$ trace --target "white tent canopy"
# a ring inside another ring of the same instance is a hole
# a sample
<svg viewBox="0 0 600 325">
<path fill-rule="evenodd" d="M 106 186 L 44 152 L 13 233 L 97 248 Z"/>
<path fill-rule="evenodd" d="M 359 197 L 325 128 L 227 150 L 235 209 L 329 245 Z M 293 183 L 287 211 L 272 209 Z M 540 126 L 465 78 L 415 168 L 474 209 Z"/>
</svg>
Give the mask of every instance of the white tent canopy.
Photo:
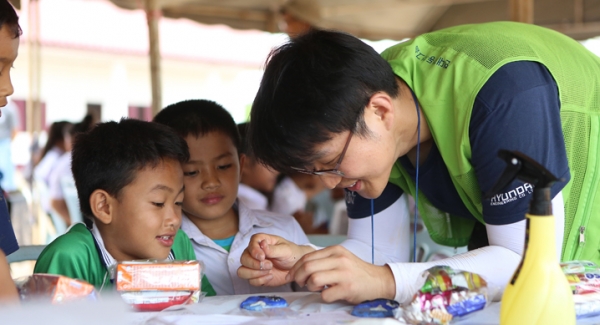
<svg viewBox="0 0 600 325">
<path fill-rule="evenodd" d="M 385 38 L 402 39 L 426 32 L 460 24 L 475 23 L 503 20 L 516 20 L 550 27 L 579 40 L 585 39 L 600 35 L 600 1 L 596 0 L 359 0 L 219 0 L 152 0 L 157 2 L 164 16 L 176 18 L 183 17 L 207 24 L 222 24 L 241 29 L 255 29 L 273 32 L 277 31 L 277 22 L 279 10 L 284 6 L 291 12 L 318 27 L 347 31 L 359 37 L 376 40 Z M 120 7 L 131 9 L 142 9 L 146 2 L 138 0 L 110 0 Z"/>
</svg>

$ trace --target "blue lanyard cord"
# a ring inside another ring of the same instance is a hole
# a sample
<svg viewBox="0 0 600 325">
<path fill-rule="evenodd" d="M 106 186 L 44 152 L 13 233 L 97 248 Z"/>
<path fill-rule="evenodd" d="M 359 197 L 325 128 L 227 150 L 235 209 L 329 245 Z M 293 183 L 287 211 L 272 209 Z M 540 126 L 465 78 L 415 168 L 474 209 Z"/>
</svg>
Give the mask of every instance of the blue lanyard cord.
<svg viewBox="0 0 600 325">
<path fill-rule="evenodd" d="M 417 247 L 416 243 L 416 239 L 418 216 L 418 197 L 419 189 L 418 191 L 419 181 L 419 173 L 420 151 L 420 122 L 419 106 L 418 101 L 413 91 L 411 89 L 411 93 L 415 103 L 416 108 L 418 125 L 417 126 L 417 144 L 416 167 L 416 184 L 415 207 L 414 221 L 413 238 L 413 262 L 416 262 Z M 374 264 L 374 199 L 371 199 L 371 224 L 372 246 L 372 264 Z"/>
<path fill-rule="evenodd" d="M 415 181 L 416 185 L 415 204 L 414 226 L 413 233 L 413 262 L 416 262 L 417 248 L 416 239 L 418 216 L 418 205 L 419 183 L 420 147 L 420 119 L 419 106 L 418 101 L 414 93 L 411 88 L 411 93 L 415 103 L 417 115 L 418 122 L 417 129 L 417 144 L 416 167 L 416 176 Z"/>
<path fill-rule="evenodd" d="M 374 264 L 374 199 L 371 199 L 371 222 L 372 240 L 372 264 Z"/>
</svg>

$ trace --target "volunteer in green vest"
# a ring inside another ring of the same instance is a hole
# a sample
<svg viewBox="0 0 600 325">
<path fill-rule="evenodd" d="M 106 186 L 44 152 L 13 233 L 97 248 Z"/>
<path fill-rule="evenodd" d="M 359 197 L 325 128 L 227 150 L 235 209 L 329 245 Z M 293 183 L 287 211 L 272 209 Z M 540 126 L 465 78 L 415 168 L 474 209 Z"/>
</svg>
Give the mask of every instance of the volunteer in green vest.
<svg viewBox="0 0 600 325">
<path fill-rule="evenodd" d="M 312 31 L 274 50 L 269 57 L 262 82 L 252 107 L 249 136 L 256 158 L 282 172 L 293 170 L 317 174 L 328 187 L 345 187 L 349 217 L 348 240 L 341 245 L 320 249 L 292 244 L 283 238 L 267 235 L 255 235 L 245 252 L 238 275 L 254 285 L 276 286 L 292 280 L 312 291 L 321 291 L 324 301 L 346 300 L 352 303 L 383 297 L 406 303 L 418 289 L 420 272 L 434 265 L 441 264 L 481 274 L 491 286 L 503 289 L 521 259 L 526 223 L 524 219 L 532 193 L 532 184 L 515 181 L 489 200 L 483 198 L 499 178 L 507 164 L 497 156 L 499 149 L 518 150 L 531 157 L 563 180 L 552 185 L 553 209 L 556 220 L 557 253 L 563 260 L 584 259 L 600 262 L 597 239 L 600 235 L 600 224 L 593 213 L 600 211 L 598 142 L 600 127 L 600 59 L 577 42 L 557 32 L 537 26 L 510 22 L 495 22 L 483 24 L 458 26 L 422 35 L 387 49 L 380 56 L 370 46 L 347 34 L 328 31 Z M 432 239 L 441 244 L 455 247 L 468 245 L 470 252 L 434 262 L 409 263 L 411 228 L 405 198 L 407 194 L 416 199 L 421 216 Z M 373 235 L 374 253 L 370 249 Z"/>
</svg>

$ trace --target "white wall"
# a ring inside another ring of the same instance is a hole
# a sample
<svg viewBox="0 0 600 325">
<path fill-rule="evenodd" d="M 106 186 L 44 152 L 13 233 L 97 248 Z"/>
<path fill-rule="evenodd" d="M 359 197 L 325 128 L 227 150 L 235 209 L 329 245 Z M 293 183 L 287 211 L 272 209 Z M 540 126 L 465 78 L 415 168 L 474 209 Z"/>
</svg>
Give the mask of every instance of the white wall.
<svg viewBox="0 0 600 325">
<path fill-rule="evenodd" d="M 79 121 L 85 115 L 87 103 L 97 103 L 102 105 L 103 120 L 116 120 L 128 114 L 128 106 L 150 106 L 151 94 L 149 68 L 149 59 L 145 56 L 130 54 L 119 54 L 48 46 L 42 48 L 41 73 L 41 100 L 46 103 L 47 124 L 57 120 Z M 246 120 L 246 107 L 252 102 L 262 75 L 262 69 L 255 67 L 202 62 L 197 60 L 178 60 L 163 57 L 162 68 L 163 106 L 187 99 L 202 98 L 215 100 L 229 110 L 238 122 Z M 26 99 L 28 94 L 28 53 L 27 44 L 22 44 L 18 58 L 11 73 L 15 89 L 13 99 Z"/>
</svg>

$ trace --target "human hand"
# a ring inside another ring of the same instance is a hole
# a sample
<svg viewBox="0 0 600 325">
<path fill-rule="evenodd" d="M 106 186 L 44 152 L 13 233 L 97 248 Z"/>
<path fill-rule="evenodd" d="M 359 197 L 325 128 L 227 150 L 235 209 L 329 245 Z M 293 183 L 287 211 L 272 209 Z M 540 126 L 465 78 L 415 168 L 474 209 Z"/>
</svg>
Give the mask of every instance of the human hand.
<svg viewBox="0 0 600 325">
<path fill-rule="evenodd" d="M 285 279 L 289 269 L 305 254 L 314 250 L 309 246 L 301 246 L 286 240 L 278 236 L 266 234 L 255 234 L 251 238 L 247 248 L 244 251 L 240 259 L 242 266 L 238 269 L 237 273 L 240 278 L 249 280 L 250 284 L 256 286 L 278 286 L 291 282 Z"/>
<path fill-rule="evenodd" d="M 326 302 L 332 302 L 338 300 L 344 300 L 354 304 L 373 299 L 381 298 L 394 299 L 396 290 L 395 280 L 390 268 L 386 265 L 378 266 L 366 263 L 342 246 L 336 245 L 304 255 L 289 271 L 286 281 L 295 280 L 300 287 L 306 286 L 311 291 L 321 291 L 322 299 Z"/>
</svg>

